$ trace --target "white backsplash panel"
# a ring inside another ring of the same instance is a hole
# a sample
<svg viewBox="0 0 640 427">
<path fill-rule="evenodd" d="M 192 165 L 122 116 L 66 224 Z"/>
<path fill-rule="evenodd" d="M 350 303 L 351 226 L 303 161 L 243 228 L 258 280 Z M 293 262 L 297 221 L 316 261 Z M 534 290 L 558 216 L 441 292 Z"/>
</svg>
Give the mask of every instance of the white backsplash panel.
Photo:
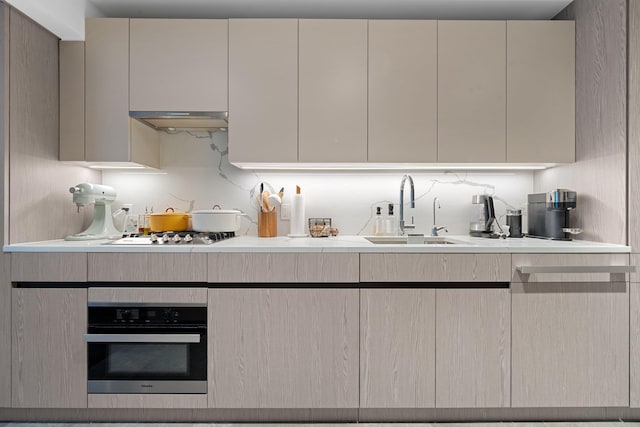
<svg viewBox="0 0 640 427">
<path fill-rule="evenodd" d="M 103 171 L 103 183 L 115 187 L 118 194 L 115 208 L 124 203 L 133 203 L 135 213 L 143 213 L 146 207 L 159 213 L 170 206 L 177 210 L 208 209 L 217 203 L 224 209 L 239 209 L 248 214 L 239 234 L 257 235 L 257 211 L 250 202 L 249 191 L 261 182 L 268 183 L 277 191 L 284 186 L 284 203 L 289 203 L 297 184 L 305 196 L 306 217 L 329 217 L 342 234 L 372 235 L 376 206 L 383 206 L 382 213 L 386 215 L 388 203 L 393 203 L 396 216 L 398 215 L 399 194 L 402 171 L 383 172 L 359 171 L 262 171 L 258 172 L 241 170 L 227 162 L 227 134 L 223 132 L 196 134 L 182 132 L 173 135 L 161 134 L 161 156 L 162 170 L 155 172 L 127 172 Z M 409 223 L 414 216 L 417 232 L 429 233 L 433 220 L 432 209 L 434 197 L 439 197 L 441 208 L 436 210 L 437 224 L 447 226 L 449 234 L 467 234 L 471 212 L 471 199 L 473 194 L 488 194 L 494 196 L 495 210 L 501 224 L 505 223 L 504 216 L 506 208 L 522 209 L 525 215 L 527 194 L 533 192 L 533 173 L 528 171 L 488 172 L 410 172 L 415 184 L 416 208 L 408 208 L 409 184 L 405 190 L 405 221 Z M 289 234 L 289 221 L 279 220 L 278 235 Z M 522 226 L 526 230 L 526 215 Z"/>
</svg>

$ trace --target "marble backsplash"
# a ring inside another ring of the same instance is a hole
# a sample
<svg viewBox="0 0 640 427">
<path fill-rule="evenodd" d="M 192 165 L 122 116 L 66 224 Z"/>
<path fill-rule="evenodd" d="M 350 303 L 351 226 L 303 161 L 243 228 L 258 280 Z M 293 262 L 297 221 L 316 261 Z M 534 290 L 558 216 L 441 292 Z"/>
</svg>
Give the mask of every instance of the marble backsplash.
<svg viewBox="0 0 640 427">
<path fill-rule="evenodd" d="M 224 209 L 238 209 L 247 213 L 239 234 L 257 235 L 257 212 L 250 200 L 250 191 L 261 182 L 269 183 L 275 189 L 285 188 L 284 203 L 288 203 L 296 185 L 300 186 L 305 197 L 306 217 L 330 217 L 334 226 L 339 228 L 341 234 L 372 235 L 376 206 L 383 206 L 382 212 L 386 214 L 388 203 L 394 203 L 396 216 L 398 212 L 399 190 L 403 171 L 376 172 L 366 171 L 246 171 L 229 164 L 227 158 L 227 134 L 223 132 L 193 135 L 183 132 L 172 135 L 161 134 L 161 170 L 153 172 L 127 172 L 103 171 L 103 183 L 115 187 L 118 194 L 115 209 L 124 203 L 133 203 L 135 213 L 143 212 L 147 206 L 158 213 L 171 206 L 178 210 L 207 209 L 218 203 Z M 447 226 L 449 234 L 467 234 L 472 211 L 471 198 L 474 194 L 494 195 L 496 213 L 501 224 L 505 223 L 504 216 L 506 208 L 523 209 L 523 227 L 526 232 L 526 206 L 527 194 L 533 192 L 533 173 L 529 171 L 488 172 L 458 172 L 410 172 L 415 184 L 416 208 L 408 208 L 408 183 L 405 192 L 405 220 L 414 217 L 417 232 L 429 233 L 433 220 L 432 208 L 434 196 L 439 198 L 441 208 L 436 210 L 437 224 Z M 278 235 L 289 234 L 289 221 L 279 220 Z"/>
</svg>

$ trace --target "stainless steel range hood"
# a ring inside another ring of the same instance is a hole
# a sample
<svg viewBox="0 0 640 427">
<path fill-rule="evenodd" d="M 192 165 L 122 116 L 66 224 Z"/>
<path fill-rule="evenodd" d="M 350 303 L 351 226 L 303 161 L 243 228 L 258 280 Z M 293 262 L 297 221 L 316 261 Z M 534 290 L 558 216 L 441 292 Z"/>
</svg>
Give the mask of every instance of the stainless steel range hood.
<svg viewBox="0 0 640 427">
<path fill-rule="evenodd" d="M 221 129 L 227 130 L 228 124 L 228 112 L 177 112 L 135 111 L 129 111 L 130 117 L 140 121 L 154 129 L 172 132 L 181 130 L 198 132 L 215 131 Z"/>
</svg>

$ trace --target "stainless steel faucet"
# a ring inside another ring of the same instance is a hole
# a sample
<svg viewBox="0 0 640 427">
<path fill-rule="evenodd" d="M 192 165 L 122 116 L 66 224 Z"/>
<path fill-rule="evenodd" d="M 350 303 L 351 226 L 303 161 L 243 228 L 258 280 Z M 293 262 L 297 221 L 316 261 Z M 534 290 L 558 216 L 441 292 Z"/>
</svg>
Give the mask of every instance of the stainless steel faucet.
<svg viewBox="0 0 640 427">
<path fill-rule="evenodd" d="M 433 202 L 433 225 L 431 231 L 431 236 L 438 236 L 438 231 L 443 230 L 448 231 L 445 226 L 437 226 L 436 223 L 436 204 L 439 210 L 440 206 L 439 199 L 436 197 L 434 197 Z"/>
<path fill-rule="evenodd" d="M 404 229 L 415 229 L 415 225 L 412 218 L 411 224 L 405 224 L 404 217 L 404 190 L 405 184 L 408 178 L 410 185 L 410 207 L 415 209 L 415 200 L 414 183 L 412 177 L 406 174 L 402 178 L 400 188 L 399 215 L 399 229 L 400 235 L 404 235 Z"/>
</svg>

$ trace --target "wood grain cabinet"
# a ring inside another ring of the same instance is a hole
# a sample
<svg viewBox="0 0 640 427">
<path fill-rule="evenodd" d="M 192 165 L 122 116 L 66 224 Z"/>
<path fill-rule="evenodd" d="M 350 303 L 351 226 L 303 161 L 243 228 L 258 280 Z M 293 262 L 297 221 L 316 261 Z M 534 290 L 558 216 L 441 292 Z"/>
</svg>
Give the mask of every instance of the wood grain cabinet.
<svg viewBox="0 0 640 427">
<path fill-rule="evenodd" d="M 267 289 L 218 288 L 209 290 L 209 322 L 208 333 L 209 355 L 209 408 L 358 408 L 358 289 L 271 288 Z"/>
<path fill-rule="evenodd" d="M 512 307 L 512 407 L 616 407 L 629 405 L 629 291 L 625 276 L 580 273 L 580 267 L 625 264 L 629 254 L 587 254 L 543 255 L 520 254 L 513 257 L 514 268 L 523 265 L 537 267 L 553 266 L 568 267 L 578 272 L 573 274 L 541 273 L 532 274 L 528 277 L 515 275 L 511 285 Z"/>
<path fill-rule="evenodd" d="M 516 163 L 529 162 L 575 162 L 575 21 L 507 21 L 507 162 Z"/>
<path fill-rule="evenodd" d="M 87 328 L 87 289 L 25 289 L 17 288 L 12 290 L 12 406 L 16 408 L 87 408 L 87 356 L 86 345 L 82 340 Z"/>
<path fill-rule="evenodd" d="M 510 407 L 511 365 L 510 361 L 511 345 L 511 297 L 509 289 L 505 288 L 476 288 L 436 289 L 436 314 L 435 318 L 436 330 L 435 358 L 436 362 L 435 380 L 436 408 L 473 408 Z"/>
<path fill-rule="evenodd" d="M 6 408 L 11 407 L 11 357 L 12 325 L 11 306 L 12 299 L 11 295 L 12 287 L 9 274 L 10 268 L 10 253 L 3 253 L 0 257 L 0 408 Z"/>
<path fill-rule="evenodd" d="M 434 408 L 436 403 L 435 358 L 435 341 L 436 333 L 435 300 L 435 289 L 394 289 L 362 289 L 360 304 L 360 404 L 361 408 Z"/>
<path fill-rule="evenodd" d="M 293 163 L 298 161 L 298 19 L 229 19 L 229 161 L 235 164 L 268 162 Z"/>
<path fill-rule="evenodd" d="M 303 162 L 367 162 L 367 20 L 322 20 L 304 19 L 299 21 L 299 144 L 298 161 Z"/>
<path fill-rule="evenodd" d="M 88 271 L 87 276 L 89 282 L 171 282 L 175 283 L 198 282 L 207 282 L 207 253 L 89 253 L 88 258 Z"/>
<path fill-rule="evenodd" d="M 228 87 L 228 21 L 221 19 L 130 19 L 130 39 L 129 68 L 130 88 L 129 109 L 135 111 L 227 111 Z"/>
<path fill-rule="evenodd" d="M 504 162 L 506 158 L 506 21 L 438 21 L 438 162 Z"/>
<path fill-rule="evenodd" d="M 88 162 L 134 163 L 156 168 L 160 166 L 158 133 L 149 127 L 129 118 L 129 18 L 92 18 L 86 20 L 85 27 L 85 148 L 84 160 Z"/>
<path fill-rule="evenodd" d="M 368 162 L 383 162 L 436 163 L 437 156 L 437 22 L 417 20 L 369 20 L 368 27 Z"/>
</svg>

